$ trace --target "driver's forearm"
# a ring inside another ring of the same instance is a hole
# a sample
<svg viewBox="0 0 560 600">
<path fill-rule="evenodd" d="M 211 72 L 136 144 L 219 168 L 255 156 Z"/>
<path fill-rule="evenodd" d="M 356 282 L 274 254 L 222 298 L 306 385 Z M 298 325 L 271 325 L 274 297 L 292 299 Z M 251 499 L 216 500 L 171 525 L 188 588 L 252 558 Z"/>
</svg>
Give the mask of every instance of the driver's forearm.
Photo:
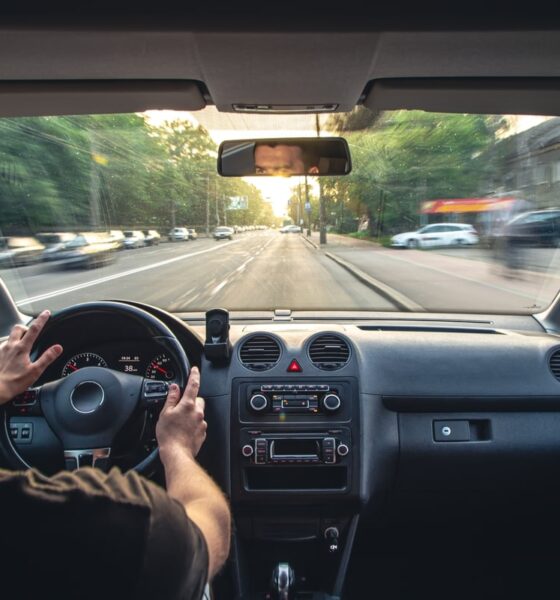
<svg viewBox="0 0 560 600">
<path fill-rule="evenodd" d="M 165 455 L 162 459 L 165 468 L 167 489 L 168 494 L 182 504 L 190 518 L 196 523 L 205 536 L 209 553 L 209 578 L 213 577 L 225 561 L 229 553 L 231 518 L 228 504 L 220 489 L 189 453 L 178 452 L 171 455 Z"/>
</svg>

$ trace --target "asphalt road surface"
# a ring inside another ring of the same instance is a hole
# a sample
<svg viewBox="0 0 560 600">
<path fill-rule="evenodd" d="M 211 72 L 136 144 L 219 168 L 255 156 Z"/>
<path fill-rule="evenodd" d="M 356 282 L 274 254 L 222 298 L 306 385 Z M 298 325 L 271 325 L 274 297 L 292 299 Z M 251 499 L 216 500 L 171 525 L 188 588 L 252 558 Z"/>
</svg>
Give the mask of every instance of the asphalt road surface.
<svg viewBox="0 0 560 600">
<path fill-rule="evenodd" d="M 196 241 L 171 243 L 120 252 L 115 263 L 96 269 L 66 269 L 56 263 L 39 264 L 15 269 L 1 269 L 0 274 L 22 311 L 34 313 L 44 308 L 54 310 L 88 300 L 127 299 L 155 305 L 171 311 L 198 312 L 217 307 L 243 311 L 272 310 L 276 308 L 331 311 L 342 310 L 396 311 L 395 304 L 363 283 L 297 234 L 282 234 L 271 230 L 239 234 L 231 241 L 217 241 L 202 238 Z M 339 236 L 330 236 L 326 250 L 347 261 L 428 311 L 528 313 L 541 311 L 551 302 L 560 287 L 560 258 L 557 251 L 543 250 L 543 256 L 531 254 L 531 261 L 550 264 L 549 272 L 527 268 L 510 272 L 481 249 L 460 249 L 456 251 L 406 251 L 383 248 Z"/>
<path fill-rule="evenodd" d="M 31 265 L 17 269 L 2 269 L 0 273 L 22 311 L 35 313 L 45 308 L 54 310 L 77 303 L 93 300 L 124 299 L 140 301 L 173 311 L 198 311 L 216 307 L 225 307 L 231 310 L 271 310 L 278 308 L 321 309 L 325 310 L 369 308 L 376 310 L 394 310 L 394 305 L 357 281 L 352 275 L 315 250 L 296 234 L 281 234 L 276 231 L 259 231 L 236 235 L 232 241 L 217 241 L 202 238 L 196 241 L 160 244 L 160 246 L 120 251 L 116 263 L 95 269 L 65 269 L 57 263 Z"/>
</svg>

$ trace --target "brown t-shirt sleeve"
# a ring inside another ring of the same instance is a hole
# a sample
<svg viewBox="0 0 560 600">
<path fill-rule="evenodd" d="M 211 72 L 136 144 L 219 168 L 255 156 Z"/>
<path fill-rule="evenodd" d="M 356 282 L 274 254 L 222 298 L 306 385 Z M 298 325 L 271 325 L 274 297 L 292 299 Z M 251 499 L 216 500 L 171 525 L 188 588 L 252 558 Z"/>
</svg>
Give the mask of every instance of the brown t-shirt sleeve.
<svg viewBox="0 0 560 600">
<path fill-rule="evenodd" d="M 133 472 L 122 474 L 117 468 L 106 474 L 91 467 L 72 472 L 62 472 L 53 477 L 46 477 L 35 471 L 15 472 L 0 471 L 0 508 L 4 518 L 0 559 L 7 590 L 17 581 L 20 598 L 44 597 L 64 599 L 107 599 L 200 600 L 207 579 L 208 553 L 205 541 L 199 529 L 187 516 L 182 506 L 167 495 L 164 490 Z"/>
</svg>

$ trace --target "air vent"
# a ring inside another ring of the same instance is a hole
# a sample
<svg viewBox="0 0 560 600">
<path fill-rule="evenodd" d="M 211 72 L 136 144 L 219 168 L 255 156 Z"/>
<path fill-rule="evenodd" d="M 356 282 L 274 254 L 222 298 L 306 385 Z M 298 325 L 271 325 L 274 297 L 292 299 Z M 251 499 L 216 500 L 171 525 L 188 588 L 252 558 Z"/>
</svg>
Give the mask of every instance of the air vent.
<svg viewBox="0 0 560 600">
<path fill-rule="evenodd" d="M 556 350 L 551 356 L 549 361 L 549 365 L 552 372 L 555 377 L 560 381 L 560 350 Z"/>
<path fill-rule="evenodd" d="M 239 353 L 241 363 L 247 368 L 256 371 L 262 371 L 270 369 L 278 362 L 281 352 L 279 344 L 275 339 L 270 336 L 264 335 L 255 335 L 244 342 L 241 347 Z"/>
<path fill-rule="evenodd" d="M 319 336 L 310 344 L 308 352 L 311 362 L 319 369 L 331 371 L 342 368 L 348 361 L 350 356 L 350 349 L 346 341 L 337 335 L 328 334 Z"/>
</svg>

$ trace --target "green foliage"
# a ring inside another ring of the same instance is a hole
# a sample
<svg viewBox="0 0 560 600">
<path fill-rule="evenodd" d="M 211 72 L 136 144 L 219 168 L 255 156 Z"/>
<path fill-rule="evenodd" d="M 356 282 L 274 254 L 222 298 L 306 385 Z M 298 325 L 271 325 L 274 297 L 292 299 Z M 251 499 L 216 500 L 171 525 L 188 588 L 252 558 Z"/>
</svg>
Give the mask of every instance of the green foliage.
<svg viewBox="0 0 560 600">
<path fill-rule="evenodd" d="M 184 120 L 169 121 L 155 128 L 142 114 L 106 115 L 5 119 L 0 120 L 0 230 L 6 234 L 31 233 L 43 230 L 125 228 L 129 227 L 166 229 L 172 225 L 205 228 L 208 202 L 211 228 L 218 224 L 270 224 L 274 219 L 272 208 L 262 197 L 259 190 L 242 180 L 220 178 L 215 171 L 217 147 L 205 129 Z M 227 211 L 229 196 L 248 196 L 248 210 Z"/>
<path fill-rule="evenodd" d="M 501 117 L 478 115 L 426 113 L 421 111 L 399 111 L 384 113 L 368 120 L 362 108 L 347 115 L 338 116 L 330 123 L 348 139 L 353 161 L 353 173 L 347 178 L 325 178 L 324 189 L 326 196 L 344 204 L 345 209 L 358 216 L 365 213 L 369 216 L 371 234 L 388 233 L 417 225 L 422 201 L 444 198 L 460 198 L 493 192 L 491 182 L 498 167 L 499 156 L 487 152 L 496 142 L 496 134 L 505 126 Z"/>
</svg>

